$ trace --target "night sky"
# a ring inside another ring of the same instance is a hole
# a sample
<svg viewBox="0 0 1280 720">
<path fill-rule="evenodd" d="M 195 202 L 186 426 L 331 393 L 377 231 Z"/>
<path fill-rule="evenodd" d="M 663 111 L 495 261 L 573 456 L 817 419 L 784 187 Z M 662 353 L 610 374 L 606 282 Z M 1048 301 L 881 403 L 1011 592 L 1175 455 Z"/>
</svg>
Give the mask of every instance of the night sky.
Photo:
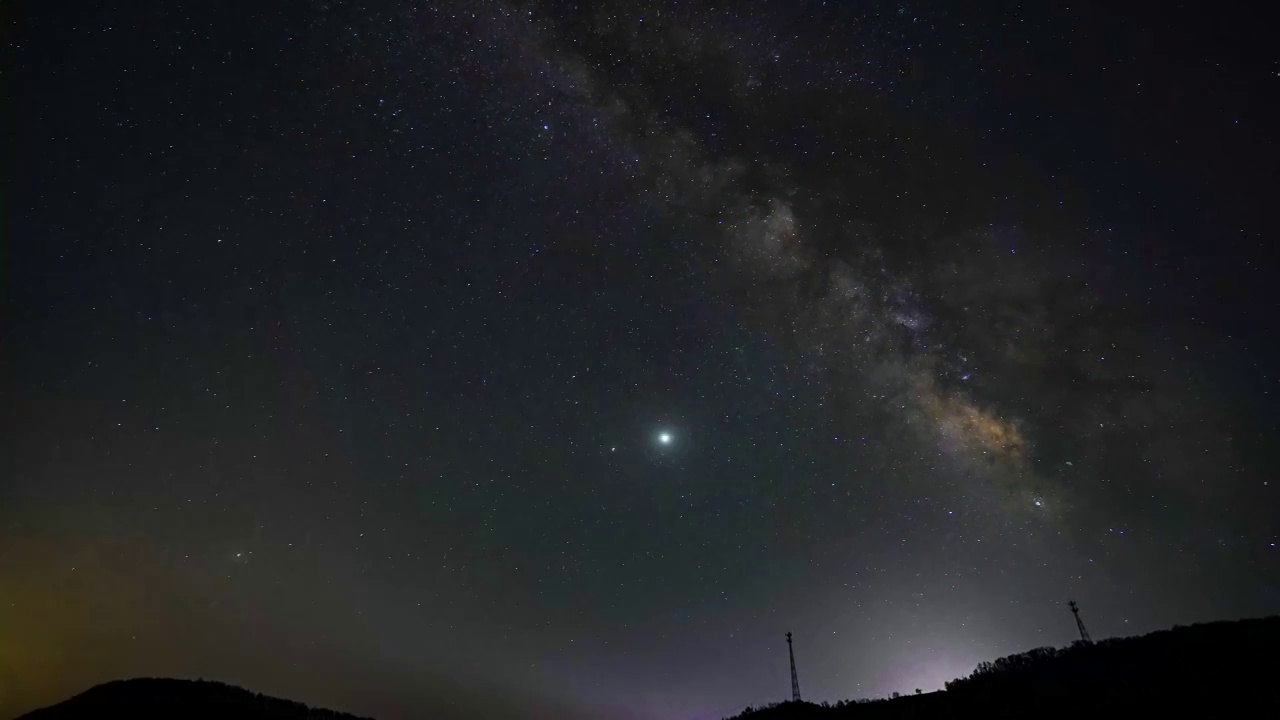
<svg viewBox="0 0 1280 720">
<path fill-rule="evenodd" d="M 110 679 L 135 676 L 202 677 L 378 718 L 716 718 L 790 695 L 784 632 L 794 632 L 802 694 L 818 701 L 935 689 L 986 658 L 1073 641 L 1072 596 L 1095 638 L 1280 611 L 1279 303 L 1275 266 L 1280 71 L 1270 26 L 1224 3 L 1113 7 L 1113 3 L 782 2 L 737 3 L 405 2 L 203 2 L 31 3 L 5 11 L 6 155 L 0 367 L 0 716 L 11 716 Z"/>
</svg>

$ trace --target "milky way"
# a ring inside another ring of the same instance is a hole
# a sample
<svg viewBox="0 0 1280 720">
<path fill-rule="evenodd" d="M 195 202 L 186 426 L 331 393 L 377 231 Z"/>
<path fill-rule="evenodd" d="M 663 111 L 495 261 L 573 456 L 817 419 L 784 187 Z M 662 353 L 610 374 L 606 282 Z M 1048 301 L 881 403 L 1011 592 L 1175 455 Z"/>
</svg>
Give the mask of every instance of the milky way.
<svg viewBox="0 0 1280 720">
<path fill-rule="evenodd" d="M 789 696 L 786 633 L 792 633 L 806 700 L 837 700 L 937 688 L 983 661 L 1076 637 L 1066 599 L 1075 597 L 1095 639 L 1276 611 L 1278 566 L 1274 264 L 1275 66 L 1266 25 L 1181 2 L 1153 14 L 1102 3 L 764 2 L 753 3 L 363 2 L 171 3 L 29 4 L 13 44 L 13 163 L 0 387 L 0 716 L 13 716 L 123 675 L 203 677 L 378 718 L 719 718 Z"/>
<path fill-rule="evenodd" d="M 904 110 L 900 119 L 850 119 L 882 101 L 875 83 L 788 83 L 787 60 L 778 58 L 779 37 L 739 49 L 716 14 L 645 5 L 593 12 L 566 22 L 549 22 L 534 8 L 517 15 L 523 32 L 565 76 L 561 90 L 594 110 L 607 125 L 611 140 L 633 152 L 645 175 L 641 190 L 701 242 L 719 249 L 710 262 L 727 266 L 734 299 L 812 363 L 834 396 L 854 413 L 886 415 L 891 441 L 907 444 L 940 470 L 937 480 L 969 498 L 992 502 L 1017 517 L 1032 516 L 1077 527 L 1085 518 L 1065 516 L 1068 507 L 1114 506 L 1118 493 L 1144 506 L 1203 501 L 1202 474 L 1236 466 L 1227 426 L 1179 364 L 1167 340 L 1141 329 L 1141 311 L 1105 294 L 1107 278 L 1078 250 L 1090 237 L 1078 219 L 1035 206 L 1026 212 L 1043 221 L 1034 231 L 999 215 L 952 210 L 972 200 L 971 185 L 1008 193 L 1021 178 L 1013 172 L 931 151 L 927 131 L 939 142 L 958 142 L 941 130 L 919 130 L 920 117 Z M 882 56 L 863 65 L 888 77 L 921 20 L 897 18 L 907 29 L 886 31 L 883 21 L 868 21 L 863 37 L 847 38 L 849 48 L 880 48 Z M 793 130 L 813 133 L 813 146 L 794 155 L 783 140 Z M 1119 483 L 1089 475 L 1090 468 L 1105 462 L 1126 479 Z M 1033 177 L 1019 193 L 1050 196 L 1049 179 Z M 735 121 L 762 128 L 727 128 L 728 141 L 710 127 Z M 1196 437 L 1195 447 L 1171 452 L 1186 435 Z M 924 198 L 915 204 L 903 199 L 915 191 Z M 1001 174 L 994 184 L 980 176 Z M 997 205 L 981 197 L 980 208 Z"/>
</svg>

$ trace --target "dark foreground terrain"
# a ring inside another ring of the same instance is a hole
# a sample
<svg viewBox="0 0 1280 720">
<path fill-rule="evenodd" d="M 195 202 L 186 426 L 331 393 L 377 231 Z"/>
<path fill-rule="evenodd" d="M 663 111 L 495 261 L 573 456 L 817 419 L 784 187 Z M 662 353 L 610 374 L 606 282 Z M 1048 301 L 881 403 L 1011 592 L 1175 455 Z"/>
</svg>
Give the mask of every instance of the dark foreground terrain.
<svg viewBox="0 0 1280 720">
<path fill-rule="evenodd" d="M 1280 717 L 1280 655 L 1280 617 L 1179 627 L 1138 637 L 1108 639 L 1092 644 L 1077 643 L 1067 648 L 1040 648 L 981 664 L 970 676 L 950 681 L 945 691 L 882 700 L 841 702 L 835 705 L 790 702 L 742 712 L 736 720 L 838 720 L 844 718 L 1070 718 L 1090 720 L 1113 717 L 1188 717 L 1195 718 Z"/>
<path fill-rule="evenodd" d="M 301 703 L 267 696 L 218 682 L 169 679 L 140 678 L 110 682 L 96 686 L 64 702 L 26 714 L 18 720 L 118 719 L 123 720 L 230 720 L 235 719 L 266 720 L 367 720 L 353 715 L 309 707 Z"/>
<path fill-rule="evenodd" d="M 1179 627 L 1139 637 L 1111 639 L 1092 644 L 1078 643 L 1066 648 L 1040 648 L 981 664 L 972 675 L 949 682 L 945 691 L 883 700 L 841 702 L 836 704 L 784 703 L 742 712 L 736 720 L 838 720 L 842 718 L 1068 718 L 1094 720 L 1106 717 L 1280 717 L 1280 617 Z M 62 703 L 26 714 L 21 720 L 63 720 L 87 718 L 225 720 L 242 717 L 254 720 L 359 720 L 356 716 L 308 707 L 300 703 L 269 697 L 217 682 L 158 679 L 136 679 L 99 685 Z"/>
</svg>

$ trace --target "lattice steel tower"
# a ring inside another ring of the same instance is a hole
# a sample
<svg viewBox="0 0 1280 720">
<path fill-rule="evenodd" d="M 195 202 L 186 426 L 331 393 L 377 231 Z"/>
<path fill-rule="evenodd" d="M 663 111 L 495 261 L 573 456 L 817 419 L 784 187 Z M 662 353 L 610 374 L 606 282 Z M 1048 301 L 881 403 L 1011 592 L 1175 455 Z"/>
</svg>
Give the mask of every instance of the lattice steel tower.
<svg viewBox="0 0 1280 720">
<path fill-rule="evenodd" d="M 1068 605 L 1075 619 L 1081 639 L 1084 643 L 1091 644 L 1092 640 L 1082 620 L 1079 615 L 1079 609 L 1077 603 L 1073 600 L 1069 600 Z"/>
<path fill-rule="evenodd" d="M 790 662 L 791 679 L 792 701 L 799 702 L 801 698 L 796 668 L 792 643 L 792 633 L 787 631 L 786 636 Z"/>
</svg>

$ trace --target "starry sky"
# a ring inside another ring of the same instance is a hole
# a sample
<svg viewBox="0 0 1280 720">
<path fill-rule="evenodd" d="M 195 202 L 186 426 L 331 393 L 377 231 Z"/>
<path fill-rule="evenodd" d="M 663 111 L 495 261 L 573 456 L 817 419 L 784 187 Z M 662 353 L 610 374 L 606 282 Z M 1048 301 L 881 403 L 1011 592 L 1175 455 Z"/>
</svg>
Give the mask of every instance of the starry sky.
<svg viewBox="0 0 1280 720">
<path fill-rule="evenodd" d="M 983 660 L 1076 637 L 1065 601 L 1074 596 L 1095 638 L 1280 611 L 1277 301 L 1274 262 L 1279 71 L 1268 28 L 1226 4 L 1161 3 L 1158 12 L 1108 3 L 776 2 L 165 2 L 43 3 L 5 10 L 7 125 L 0 360 L 0 716 L 11 716 L 115 677 L 202 677 L 378 718 L 715 718 L 790 696 L 784 632 L 793 631 L 804 698 L 832 700 L 934 689 Z"/>
</svg>

